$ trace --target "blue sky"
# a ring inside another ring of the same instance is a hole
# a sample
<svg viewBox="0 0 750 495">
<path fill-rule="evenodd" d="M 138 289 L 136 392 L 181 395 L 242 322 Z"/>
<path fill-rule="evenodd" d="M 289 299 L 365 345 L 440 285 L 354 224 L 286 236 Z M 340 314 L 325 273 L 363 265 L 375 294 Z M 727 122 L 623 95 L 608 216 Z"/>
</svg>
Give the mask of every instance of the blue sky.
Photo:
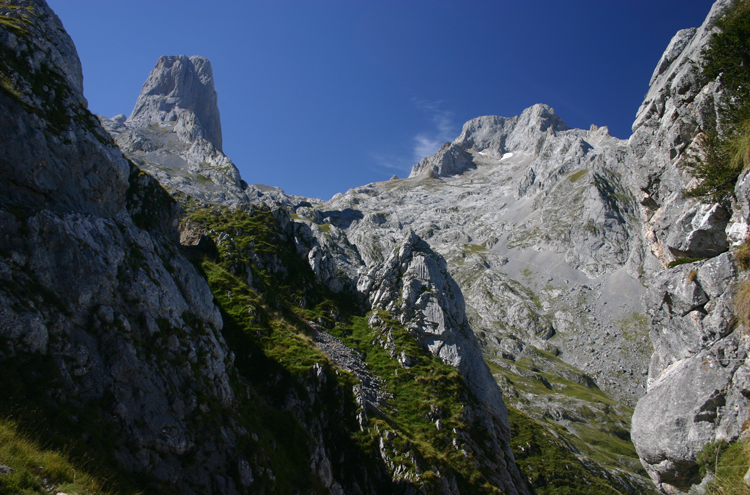
<svg viewBox="0 0 750 495">
<path fill-rule="evenodd" d="M 94 113 L 110 117 L 131 112 L 144 81 L 160 55 L 203 55 L 212 61 L 222 120 L 224 151 L 234 161 L 246 181 L 282 187 L 287 193 L 327 199 L 337 192 L 397 175 L 404 178 L 419 158 L 433 153 L 444 141 L 455 139 L 467 119 L 490 114 L 512 117 L 534 103 L 547 103 L 572 127 L 608 126 L 615 137 L 626 138 L 658 59 L 677 30 L 700 25 L 713 3 L 708 0 L 493 0 L 273 0 L 258 1 L 136 0 L 48 0 L 75 42 L 83 65 L 85 94 Z"/>
</svg>

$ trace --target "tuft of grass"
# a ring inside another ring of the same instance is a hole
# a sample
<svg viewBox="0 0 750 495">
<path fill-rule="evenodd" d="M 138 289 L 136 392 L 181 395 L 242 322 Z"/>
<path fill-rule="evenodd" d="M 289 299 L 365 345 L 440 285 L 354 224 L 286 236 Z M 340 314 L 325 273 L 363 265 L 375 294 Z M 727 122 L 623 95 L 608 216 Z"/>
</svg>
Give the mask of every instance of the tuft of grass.
<svg viewBox="0 0 750 495">
<path fill-rule="evenodd" d="M 734 252 L 734 257 L 737 263 L 742 271 L 746 271 L 750 270 L 750 241 L 746 240 L 745 242 L 738 247 Z"/>
<path fill-rule="evenodd" d="M 214 182 L 210 178 L 203 175 L 199 173 L 198 173 L 194 175 L 194 176 L 197 182 L 201 184 L 211 184 Z"/>
<path fill-rule="evenodd" d="M 746 327 L 750 325 L 750 279 L 747 279 L 740 284 L 736 294 L 734 297 L 734 304 L 735 314 L 739 322 Z"/>
<path fill-rule="evenodd" d="M 570 182 L 575 183 L 586 175 L 588 171 L 584 169 L 579 171 L 575 173 L 570 176 Z"/>
<path fill-rule="evenodd" d="M 698 271 L 694 269 L 690 271 L 687 276 L 688 281 L 693 282 L 697 279 Z"/>
<path fill-rule="evenodd" d="M 738 125 L 738 132 L 730 138 L 728 145 L 729 147 L 729 157 L 730 167 L 735 170 L 743 171 L 750 167 L 750 117 Z"/>
<path fill-rule="evenodd" d="M 723 440 L 706 445 L 697 457 L 702 477 L 708 472 L 714 473 L 715 479 L 709 483 L 706 493 L 710 495 L 750 495 L 750 490 L 743 478 L 750 467 L 750 442 L 745 440 L 728 443 Z"/>
<path fill-rule="evenodd" d="M 707 258 L 679 258 L 672 261 L 668 264 L 668 268 L 672 268 L 683 264 L 692 263 L 697 261 L 701 261 Z"/>
</svg>

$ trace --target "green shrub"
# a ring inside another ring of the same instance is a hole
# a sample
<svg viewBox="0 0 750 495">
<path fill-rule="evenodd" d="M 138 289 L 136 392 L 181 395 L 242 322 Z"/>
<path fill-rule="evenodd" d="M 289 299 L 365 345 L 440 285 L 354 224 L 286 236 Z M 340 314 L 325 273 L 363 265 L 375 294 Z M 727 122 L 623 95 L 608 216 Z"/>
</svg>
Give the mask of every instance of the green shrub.
<svg viewBox="0 0 750 495">
<path fill-rule="evenodd" d="M 703 67 L 703 74 L 710 79 L 720 78 L 720 80 L 731 119 L 737 122 L 747 119 L 750 106 L 750 89 L 747 84 L 750 79 L 750 2 L 746 0 L 739 0 L 716 25 L 721 30 L 711 40 L 703 53 L 704 62 Z"/>
<path fill-rule="evenodd" d="M 706 258 L 679 258 L 672 261 L 668 264 L 668 268 L 672 268 L 683 264 L 691 263 L 705 259 Z"/>
<path fill-rule="evenodd" d="M 698 185 L 683 192 L 686 196 L 699 198 L 703 201 L 713 203 L 717 202 L 722 203 L 728 201 L 733 195 L 736 182 L 742 170 L 735 169 L 731 165 L 731 158 L 728 138 L 719 134 L 715 129 L 711 129 L 699 135 L 697 142 L 698 152 L 689 154 L 686 161 L 686 165 L 692 175 L 700 181 Z"/>
</svg>

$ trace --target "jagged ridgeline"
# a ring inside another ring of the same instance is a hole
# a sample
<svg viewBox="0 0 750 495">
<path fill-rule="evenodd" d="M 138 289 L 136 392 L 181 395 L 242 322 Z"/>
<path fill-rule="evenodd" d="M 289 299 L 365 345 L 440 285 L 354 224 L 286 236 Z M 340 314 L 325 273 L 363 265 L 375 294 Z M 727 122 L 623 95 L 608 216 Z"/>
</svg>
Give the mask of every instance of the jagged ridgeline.
<svg viewBox="0 0 750 495">
<path fill-rule="evenodd" d="M 273 197 L 274 191 L 246 186 L 220 150 L 220 128 L 205 109 L 184 105 L 151 121 L 140 122 L 138 109 L 124 127 L 144 125 L 149 134 L 140 141 L 148 150 L 148 138 L 171 150 L 172 165 L 203 178 L 200 195 L 170 188 L 184 203 L 186 215 L 163 187 L 138 167 L 149 161 L 129 162 L 88 111 L 83 97 L 80 66 L 74 48 L 54 13 L 41 1 L 2 2 L 3 90 L 0 94 L 0 129 L 3 134 L 0 262 L 2 329 L 0 364 L 6 383 L 1 402 L 0 486 L 3 492 L 144 493 L 528 493 L 508 444 L 509 427 L 498 392 L 489 392 L 492 402 L 477 388 L 476 365 L 464 373 L 427 351 L 392 314 L 348 293 L 336 294 L 320 282 L 299 250 L 295 228 L 284 205 L 252 205 L 247 195 Z M 162 66 L 194 73 L 212 91 L 209 62 L 197 56 L 160 60 Z M 179 224 L 186 247 L 177 243 Z M 160 94 L 171 91 L 167 77 Z"/>
<path fill-rule="evenodd" d="M 701 27 L 679 31 L 659 61 L 628 141 L 617 139 L 604 126 L 572 130 L 548 105 L 536 104 L 515 117 L 484 116 L 466 122 L 460 136 L 414 166 L 410 177 L 354 188 L 327 201 L 287 195 L 276 187 L 247 184 L 222 149 L 221 124 L 210 61 L 200 56 L 163 56 L 150 74 L 130 116 L 93 117 L 85 106 L 80 64 L 72 42 L 44 0 L 0 1 L 0 362 L 0 493 L 472 493 L 539 494 L 682 493 L 704 489 L 713 475 L 748 470 L 742 452 L 750 392 L 745 275 L 750 194 L 745 170 L 719 202 L 700 202 L 684 193 L 700 183 L 690 173 L 690 158 L 700 147 L 700 132 L 722 123 L 722 76 L 701 72 L 704 49 L 747 3 L 718 0 Z"/>
</svg>

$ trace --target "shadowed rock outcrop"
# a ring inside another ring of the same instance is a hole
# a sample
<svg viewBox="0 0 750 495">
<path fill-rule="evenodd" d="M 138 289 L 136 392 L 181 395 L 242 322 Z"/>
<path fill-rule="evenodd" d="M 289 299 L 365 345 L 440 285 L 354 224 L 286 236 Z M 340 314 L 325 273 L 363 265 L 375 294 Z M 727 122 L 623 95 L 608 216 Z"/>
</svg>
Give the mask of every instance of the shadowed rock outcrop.
<svg viewBox="0 0 750 495">
<path fill-rule="evenodd" d="M 60 28 L 60 20 L 44 3 L 29 0 L 8 5 L 5 28 L 0 31 L 0 68 L 4 74 L 0 94 L 0 191 L 0 202 L 20 204 L 33 208 L 49 208 L 59 211 L 85 211 L 93 214 L 110 217 L 124 212 L 124 193 L 128 186 L 129 166 L 109 137 L 96 122 L 96 118 L 87 110 L 87 103 L 82 94 L 83 78 L 76 50 L 70 38 Z"/>
</svg>

